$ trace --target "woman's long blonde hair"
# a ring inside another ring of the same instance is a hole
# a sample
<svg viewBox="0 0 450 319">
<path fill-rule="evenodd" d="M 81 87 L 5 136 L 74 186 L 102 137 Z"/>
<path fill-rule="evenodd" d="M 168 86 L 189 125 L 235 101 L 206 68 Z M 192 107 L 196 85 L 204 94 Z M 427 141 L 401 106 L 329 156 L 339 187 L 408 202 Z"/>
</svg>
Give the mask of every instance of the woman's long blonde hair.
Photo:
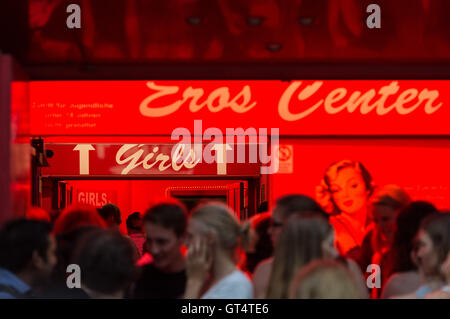
<svg viewBox="0 0 450 319">
<path fill-rule="evenodd" d="M 361 290 L 354 276 L 345 265 L 341 262 L 332 259 L 324 260 L 316 260 L 299 270 L 292 281 L 289 296 L 292 299 L 361 299 L 366 297 L 362 295 Z"/>
<path fill-rule="evenodd" d="M 288 297 L 288 291 L 290 283 L 296 271 L 313 260 L 323 258 L 323 253 L 322 244 L 332 231 L 332 227 L 326 219 L 320 214 L 313 212 L 303 212 L 301 213 L 295 213 L 290 216 L 283 227 L 276 249 L 266 297 L 270 299 L 283 299 Z"/>
</svg>

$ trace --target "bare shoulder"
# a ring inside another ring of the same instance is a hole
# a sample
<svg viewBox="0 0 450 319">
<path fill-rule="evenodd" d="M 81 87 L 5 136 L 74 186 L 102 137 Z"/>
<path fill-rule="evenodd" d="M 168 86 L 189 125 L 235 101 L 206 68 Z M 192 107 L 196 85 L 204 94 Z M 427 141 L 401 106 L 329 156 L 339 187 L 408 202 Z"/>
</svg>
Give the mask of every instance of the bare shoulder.
<svg viewBox="0 0 450 319">
<path fill-rule="evenodd" d="M 450 294 L 445 292 L 441 290 L 437 290 L 437 291 L 432 292 L 428 294 L 423 298 L 425 299 L 450 299 Z"/>
<path fill-rule="evenodd" d="M 270 277 L 273 262 L 273 258 L 269 258 L 261 262 L 257 266 L 253 275 L 252 279 L 254 290 L 254 295 L 256 299 L 260 299 L 265 297 L 266 292 Z"/>
<path fill-rule="evenodd" d="M 407 294 L 401 295 L 393 296 L 387 299 L 417 299 L 417 296 L 413 293 L 409 293 L 411 294 Z"/>
<path fill-rule="evenodd" d="M 350 259 L 346 259 L 349 270 L 357 274 L 361 274 L 362 276 L 362 272 L 359 266 L 354 260 Z"/>
<path fill-rule="evenodd" d="M 346 259 L 348 269 L 353 276 L 353 277 L 359 288 L 361 292 L 361 297 L 365 299 L 369 298 L 369 294 L 367 288 L 364 278 L 364 276 L 359 266 L 354 260 L 350 259 Z"/>
<path fill-rule="evenodd" d="M 253 280 L 257 280 L 258 279 L 262 276 L 263 277 L 269 276 L 271 271 L 273 262 L 273 258 L 269 258 L 259 263 L 254 272 L 253 276 Z"/>
<path fill-rule="evenodd" d="M 406 272 L 404 273 L 396 273 L 392 275 L 386 282 L 381 296 L 383 299 L 392 297 L 408 295 L 412 293 L 419 288 L 420 284 L 420 275 L 416 272 Z"/>
</svg>

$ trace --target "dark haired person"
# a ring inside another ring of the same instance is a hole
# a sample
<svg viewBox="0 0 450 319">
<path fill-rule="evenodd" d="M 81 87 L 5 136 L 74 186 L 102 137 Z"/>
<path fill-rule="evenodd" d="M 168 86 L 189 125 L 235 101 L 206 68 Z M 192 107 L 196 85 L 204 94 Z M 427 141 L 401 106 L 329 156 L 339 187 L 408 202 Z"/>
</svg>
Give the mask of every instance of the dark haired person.
<svg viewBox="0 0 450 319">
<path fill-rule="evenodd" d="M 442 271 L 442 266 L 445 265 L 446 259 L 450 250 L 450 213 L 438 213 L 436 212 L 428 216 L 422 221 L 414 242 L 413 258 L 418 267 L 421 280 L 419 288 L 413 292 L 409 294 L 398 296 L 392 298 L 409 299 L 423 299 L 426 295 L 427 297 L 440 290 L 445 289 L 445 276 Z"/>
<path fill-rule="evenodd" d="M 51 231 L 51 224 L 41 221 L 21 219 L 6 223 L 0 231 L 0 299 L 30 298 L 36 295 L 36 289 L 47 281 L 56 263 L 56 243 Z"/>
<path fill-rule="evenodd" d="M 68 276 L 67 269 L 79 240 L 84 234 L 93 230 L 106 227 L 105 223 L 94 206 L 82 204 L 76 204 L 68 207 L 61 212 L 56 219 L 54 224 L 53 233 L 56 237 L 57 245 L 57 262 L 52 273 L 50 283 L 43 289 L 42 298 L 55 299 L 83 299 L 88 297 L 81 289 L 68 289 L 66 281 Z"/>
<path fill-rule="evenodd" d="M 127 217 L 126 223 L 128 235 L 134 243 L 137 249 L 139 255 L 139 259 L 143 254 L 143 248 L 145 241 L 145 235 L 143 231 L 143 221 L 140 213 L 138 212 L 134 212 Z"/>
<path fill-rule="evenodd" d="M 58 215 L 54 223 L 53 234 L 58 237 L 63 235 L 68 234 L 77 229 L 81 227 L 88 226 L 94 226 L 103 228 L 107 227 L 104 221 L 97 211 L 94 206 L 83 204 L 74 204 L 76 205 L 71 205 L 66 208 L 60 213 Z"/>
<path fill-rule="evenodd" d="M 414 201 L 399 213 L 396 220 L 396 228 L 393 239 L 392 249 L 386 256 L 386 264 L 387 268 L 385 272 L 384 279 L 382 276 L 382 281 L 386 280 L 382 290 L 381 298 L 389 298 L 393 296 L 401 295 L 413 292 L 420 286 L 420 275 L 417 268 L 412 259 L 411 254 L 413 250 L 413 241 L 415 236 L 418 231 L 421 221 L 426 217 L 437 211 L 436 207 L 430 203 L 423 201 Z"/>
<path fill-rule="evenodd" d="M 366 273 L 367 267 L 371 264 L 380 265 L 381 269 L 382 287 L 383 289 L 384 280 L 387 276 L 386 272 L 388 268 L 387 261 L 387 256 L 389 256 L 393 241 L 395 230 L 395 224 L 397 216 L 401 210 L 405 208 L 411 201 L 410 196 L 400 187 L 392 184 L 383 186 L 376 190 L 369 200 L 368 210 L 372 223 L 372 229 L 368 231 L 363 240 L 360 253 L 359 262 L 362 271 Z M 381 290 L 376 288 L 372 288 L 371 295 L 374 299 L 379 297 Z"/>
<path fill-rule="evenodd" d="M 278 240 L 280 236 L 281 230 L 286 220 L 294 213 L 311 212 L 316 212 L 328 220 L 328 215 L 324 212 L 318 203 L 310 197 L 298 194 L 293 194 L 291 195 L 287 195 L 282 197 L 277 200 L 276 205 L 272 213 L 271 224 L 268 231 L 274 248 L 276 248 Z M 255 270 L 252 278 L 254 287 L 254 292 L 255 298 L 263 298 L 265 297 L 269 281 L 270 275 L 272 271 L 273 257 L 271 257 L 259 263 Z"/>
<path fill-rule="evenodd" d="M 134 248 L 128 239 L 117 232 L 109 230 L 97 229 L 85 234 L 79 241 L 74 253 L 73 263 L 79 265 L 81 272 L 81 288 L 90 298 L 97 299 L 119 299 L 124 298 L 131 285 L 137 277 L 139 269 L 135 265 L 135 259 Z"/>
<path fill-rule="evenodd" d="M 118 230 L 119 230 L 119 227 L 122 222 L 121 216 L 121 212 L 118 206 L 114 204 L 110 203 L 109 203 L 98 209 L 98 212 L 106 224 L 109 229 Z"/>
<path fill-rule="evenodd" d="M 266 259 L 271 257 L 273 253 L 273 246 L 271 238 L 268 231 L 271 223 L 271 214 L 268 212 L 255 215 L 250 218 L 251 236 L 250 244 L 246 249 L 246 257 L 244 270 L 250 272 L 248 273 L 253 273 L 257 265 L 262 261 Z"/>
<path fill-rule="evenodd" d="M 439 241 L 440 248 L 438 253 L 438 257 L 440 261 L 440 268 L 441 274 L 444 280 L 444 286 L 440 289 L 436 291 L 425 296 L 426 299 L 450 299 L 450 212 L 444 215 L 439 221 L 441 224 L 440 231 L 435 233 L 440 233 L 440 239 L 437 238 L 439 235 L 435 234 L 434 239 L 435 242 Z M 444 228 L 447 231 L 442 231 Z"/>
<path fill-rule="evenodd" d="M 144 215 L 144 227 L 146 235 L 146 250 L 152 255 L 153 261 L 149 264 L 142 267 L 142 272 L 140 277 L 136 283 L 134 293 L 134 298 L 139 299 L 170 299 L 183 298 L 187 280 L 186 273 L 186 266 L 185 257 L 181 250 L 185 239 L 187 223 L 187 215 L 186 210 L 182 205 L 177 202 L 160 203 L 149 208 Z"/>
</svg>

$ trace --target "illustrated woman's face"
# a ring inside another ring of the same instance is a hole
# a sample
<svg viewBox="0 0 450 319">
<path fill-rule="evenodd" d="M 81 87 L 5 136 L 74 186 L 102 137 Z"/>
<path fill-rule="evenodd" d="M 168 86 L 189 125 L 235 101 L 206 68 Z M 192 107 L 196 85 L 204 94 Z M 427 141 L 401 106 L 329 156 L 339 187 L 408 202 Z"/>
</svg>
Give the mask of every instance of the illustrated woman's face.
<svg viewBox="0 0 450 319">
<path fill-rule="evenodd" d="M 364 181 L 360 173 L 354 167 L 347 167 L 340 170 L 335 178 L 331 181 L 330 190 L 333 199 L 340 211 L 349 214 L 354 214 L 362 209 L 366 205 L 368 193 L 366 189 Z"/>
</svg>

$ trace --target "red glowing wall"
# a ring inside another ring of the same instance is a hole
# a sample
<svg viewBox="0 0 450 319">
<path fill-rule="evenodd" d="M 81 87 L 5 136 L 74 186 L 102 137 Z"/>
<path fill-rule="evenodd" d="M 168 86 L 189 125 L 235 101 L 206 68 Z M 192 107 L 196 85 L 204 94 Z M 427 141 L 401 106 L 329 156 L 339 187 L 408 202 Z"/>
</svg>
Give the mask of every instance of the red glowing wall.
<svg viewBox="0 0 450 319">
<path fill-rule="evenodd" d="M 272 194 L 272 200 L 289 193 L 296 192 L 312 196 L 315 196 L 315 188 L 320 182 L 327 166 L 333 162 L 345 159 L 360 161 L 368 169 L 376 185 L 396 184 L 407 190 L 413 200 L 425 200 L 430 201 L 440 209 L 450 209 L 450 173 L 448 161 L 450 157 L 450 141 L 446 139 L 322 139 L 293 139 L 291 140 L 284 140 L 280 143 L 293 146 L 293 174 L 277 174 L 273 175 Z"/>
<path fill-rule="evenodd" d="M 192 188 L 199 187 L 211 187 L 224 186 L 235 183 L 237 181 L 217 180 L 178 180 L 176 181 L 170 180 L 97 180 L 93 181 L 83 180 L 78 180 L 74 181 L 67 181 L 69 186 L 73 187 L 73 192 L 74 196 L 73 201 L 76 202 L 76 195 L 78 190 L 85 192 L 115 194 L 116 204 L 120 207 L 122 215 L 122 223 L 120 228 L 123 233 L 126 233 L 126 227 L 125 223 L 128 215 L 136 211 L 144 213 L 151 204 L 166 199 L 166 190 L 171 187 L 188 187 Z M 102 201 L 99 196 L 99 203 Z"/>
</svg>

